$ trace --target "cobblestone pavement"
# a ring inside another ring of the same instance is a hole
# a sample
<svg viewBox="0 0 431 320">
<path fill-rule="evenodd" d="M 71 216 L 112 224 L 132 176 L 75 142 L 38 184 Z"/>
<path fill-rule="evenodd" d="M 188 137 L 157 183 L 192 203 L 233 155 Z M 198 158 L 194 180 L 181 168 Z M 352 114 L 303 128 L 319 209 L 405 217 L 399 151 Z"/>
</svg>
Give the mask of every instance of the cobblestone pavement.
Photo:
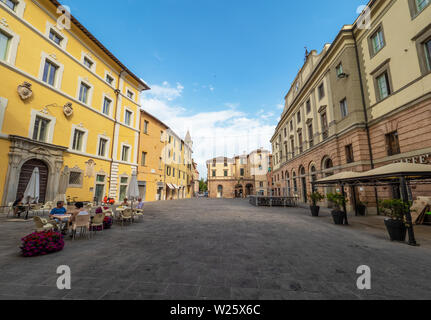
<svg viewBox="0 0 431 320">
<path fill-rule="evenodd" d="M 413 247 L 388 241 L 386 233 L 369 232 L 366 228 L 336 226 L 327 218 L 311 218 L 308 210 L 297 208 L 256 208 L 241 200 L 224 200 L 196 199 L 191 200 L 151 203 L 146 205 L 146 215 L 143 221 L 123 228 L 118 226 L 99 234 L 90 240 L 67 241 L 64 251 L 48 256 L 22 259 L 19 254 L 20 238 L 32 231 L 33 223 L 0 221 L 0 299 L 228 299 L 431 299 L 431 280 L 428 273 L 431 263 L 431 248 L 427 246 Z M 58 265 L 69 265 L 72 272 L 72 291 L 59 291 L 56 286 L 56 270 Z M 356 270 L 359 265 L 368 265 L 372 271 L 372 291 L 359 291 L 356 286 L 357 277 Z"/>
</svg>

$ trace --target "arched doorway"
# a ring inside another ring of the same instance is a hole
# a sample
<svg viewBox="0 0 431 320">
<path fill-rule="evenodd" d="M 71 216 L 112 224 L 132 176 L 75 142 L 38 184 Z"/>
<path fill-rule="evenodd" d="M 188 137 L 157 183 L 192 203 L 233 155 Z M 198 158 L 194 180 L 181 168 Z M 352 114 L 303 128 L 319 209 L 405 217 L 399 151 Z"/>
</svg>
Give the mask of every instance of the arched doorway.
<svg viewBox="0 0 431 320">
<path fill-rule="evenodd" d="M 33 172 L 36 167 L 39 169 L 40 184 L 39 189 L 40 193 L 38 203 L 45 203 L 48 180 L 48 176 L 49 172 L 48 167 L 42 160 L 33 159 L 24 163 L 21 169 L 19 179 L 17 192 L 16 199 L 19 195 L 24 194 Z"/>
<path fill-rule="evenodd" d="M 322 165 L 323 177 L 328 177 L 333 175 L 334 174 L 334 170 L 330 170 L 334 167 L 332 159 L 328 157 L 324 157 L 322 161 Z M 326 194 L 335 192 L 335 188 L 331 186 L 332 187 L 325 187 L 325 192 Z"/>
<path fill-rule="evenodd" d="M 294 170 L 292 174 L 293 186 L 293 196 L 296 197 L 298 196 L 298 189 L 296 175 L 295 171 Z"/>
<path fill-rule="evenodd" d="M 288 172 L 287 170 L 285 175 L 286 179 L 287 191 L 287 196 L 290 197 L 291 197 L 291 184 L 290 177 Z"/>
<path fill-rule="evenodd" d="M 316 169 L 314 165 L 311 165 L 310 169 L 311 175 L 311 181 L 313 182 L 317 181 L 317 178 Z M 315 190 L 315 188 L 314 190 L 312 185 L 312 192 L 316 191 Z"/>
<path fill-rule="evenodd" d="M 252 195 L 254 191 L 254 188 L 252 184 L 247 184 L 246 187 L 246 196 Z"/>
<path fill-rule="evenodd" d="M 307 194 L 307 188 L 306 173 L 305 169 L 302 165 L 299 170 L 300 173 L 301 185 L 302 201 L 305 203 L 307 203 L 308 199 Z"/>
<path fill-rule="evenodd" d="M 221 185 L 219 185 L 217 189 L 217 198 L 222 198 L 223 196 L 223 186 Z"/>
<path fill-rule="evenodd" d="M 242 198 L 243 196 L 243 186 L 240 184 L 236 186 L 235 189 L 235 198 Z"/>
</svg>

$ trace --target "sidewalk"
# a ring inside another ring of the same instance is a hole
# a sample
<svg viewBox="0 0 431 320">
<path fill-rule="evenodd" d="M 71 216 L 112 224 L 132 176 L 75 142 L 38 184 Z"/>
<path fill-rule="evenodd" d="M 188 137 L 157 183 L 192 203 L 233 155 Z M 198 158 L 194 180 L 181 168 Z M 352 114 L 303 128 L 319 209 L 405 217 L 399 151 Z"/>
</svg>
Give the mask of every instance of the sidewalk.
<svg viewBox="0 0 431 320">
<path fill-rule="evenodd" d="M 361 230 L 365 231 L 374 235 L 378 238 L 385 239 L 389 239 L 389 236 L 386 227 L 384 223 L 385 216 L 370 215 L 364 216 L 356 216 L 353 214 L 349 214 L 348 217 L 349 227 L 354 229 Z M 414 230 L 415 236 L 417 243 L 421 246 L 427 247 L 431 247 L 431 226 L 425 225 L 414 225 Z M 334 223 L 331 215 L 331 209 L 325 208 L 321 208 L 320 211 L 319 216 L 324 219 L 329 223 Z M 300 205 L 300 207 L 306 209 L 310 208 L 304 205 Z"/>
</svg>

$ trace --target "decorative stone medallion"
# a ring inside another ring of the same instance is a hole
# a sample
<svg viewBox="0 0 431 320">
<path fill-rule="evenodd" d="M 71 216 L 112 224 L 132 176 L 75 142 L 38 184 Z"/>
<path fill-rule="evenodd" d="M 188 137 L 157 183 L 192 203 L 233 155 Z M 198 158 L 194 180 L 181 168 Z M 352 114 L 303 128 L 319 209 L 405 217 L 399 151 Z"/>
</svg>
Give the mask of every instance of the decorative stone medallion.
<svg viewBox="0 0 431 320">
<path fill-rule="evenodd" d="M 24 82 L 23 84 L 19 85 L 17 90 L 20 97 L 20 98 L 24 101 L 30 98 L 33 94 L 31 87 L 32 87 L 32 84 L 28 82 Z"/>
<path fill-rule="evenodd" d="M 72 107 L 72 103 L 69 102 L 65 104 L 63 108 L 64 115 L 69 118 L 71 116 L 72 116 L 74 111 Z"/>
</svg>

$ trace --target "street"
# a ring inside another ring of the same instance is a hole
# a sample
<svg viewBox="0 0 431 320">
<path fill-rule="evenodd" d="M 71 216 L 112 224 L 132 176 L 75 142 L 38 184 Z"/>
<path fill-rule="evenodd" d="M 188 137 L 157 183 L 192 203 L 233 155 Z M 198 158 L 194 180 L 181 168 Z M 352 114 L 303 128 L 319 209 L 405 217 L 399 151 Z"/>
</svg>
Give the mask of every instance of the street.
<svg viewBox="0 0 431 320">
<path fill-rule="evenodd" d="M 260 299 L 264 300 L 331 299 L 431 299 L 431 280 L 426 276 L 431 264 L 431 246 L 411 247 L 405 244 L 390 242 L 384 232 L 379 233 L 347 226 L 335 226 L 327 217 L 311 218 L 309 210 L 298 208 L 255 208 L 245 200 L 229 200 L 193 199 L 191 200 L 157 202 L 145 204 L 145 218 L 139 222 L 123 228 L 118 225 L 95 236 L 91 239 L 67 240 L 63 251 L 47 256 L 32 258 L 24 258 L 19 255 L 20 238 L 32 232 L 33 222 L 0 222 L 0 299 L 157 299 Z M 72 290 L 58 290 L 56 284 L 58 276 L 56 270 L 59 265 L 69 265 L 72 276 Z M 356 269 L 363 264 L 371 268 L 371 290 L 358 290 Z"/>
</svg>

